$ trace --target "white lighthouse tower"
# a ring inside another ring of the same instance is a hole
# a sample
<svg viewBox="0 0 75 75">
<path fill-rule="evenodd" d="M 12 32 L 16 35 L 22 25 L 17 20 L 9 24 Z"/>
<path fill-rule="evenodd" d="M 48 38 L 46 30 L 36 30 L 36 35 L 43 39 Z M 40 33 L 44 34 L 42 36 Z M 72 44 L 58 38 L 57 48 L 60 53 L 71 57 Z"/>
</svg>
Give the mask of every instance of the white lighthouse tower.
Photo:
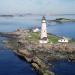
<svg viewBox="0 0 75 75">
<path fill-rule="evenodd" d="M 47 33 L 46 24 L 46 20 L 44 16 L 43 16 L 42 20 L 42 24 L 41 31 L 40 43 L 48 43 Z"/>
</svg>

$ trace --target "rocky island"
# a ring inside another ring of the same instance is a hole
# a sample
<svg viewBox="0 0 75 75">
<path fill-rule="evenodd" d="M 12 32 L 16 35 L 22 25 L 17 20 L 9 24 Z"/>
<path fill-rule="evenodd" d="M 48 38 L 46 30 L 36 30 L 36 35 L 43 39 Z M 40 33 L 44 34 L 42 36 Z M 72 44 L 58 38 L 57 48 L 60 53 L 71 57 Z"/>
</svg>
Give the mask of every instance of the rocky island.
<svg viewBox="0 0 75 75">
<path fill-rule="evenodd" d="M 12 32 L 4 33 L 0 33 L 1 36 L 8 37 L 8 42 L 7 40 L 6 45 L 9 49 L 10 47 L 16 55 L 21 57 L 25 59 L 25 60 L 31 64 L 32 64 L 33 68 L 38 71 L 39 75 L 55 75 L 53 71 L 52 73 L 51 67 L 52 69 L 52 64 L 50 64 L 51 61 L 62 60 L 75 61 L 75 40 L 69 39 L 71 40 L 67 41 L 64 39 L 59 39 L 62 38 L 55 35 L 48 33 L 47 34 L 46 28 L 46 24 L 45 17 L 43 17 L 42 22 L 42 27 L 41 34 L 39 30 L 38 32 L 36 28 L 34 33 L 33 29 L 31 30 L 27 29 L 26 31 L 26 29 L 22 30 L 23 29 L 17 29 L 16 31 Z M 40 41 L 41 39 L 41 43 Z"/>
<path fill-rule="evenodd" d="M 51 70 L 52 64 L 51 66 L 50 61 L 62 60 L 62 59 L 66 60 L 65 59 L 70 61 L 73 60 L 74 62 L 75 58 L 75 48 L 74 46 L 75 42 L 71 40 L 69 43 L 64 43 L 66 44 L 62 43 L 58 43 L 58 41 L 56 41 L 60 38 L 56 36 L 51 34 L 48 34 L 48 37 L 49 41 L 47 44 L 41 44 L 38 42 L 40 34 L 41 33 L 37 32 L 35 33 L 29 30 L 16 30 L 18 31 L 7 33 L 1 33 L 3 34 L 2 36 L 6 35 L 4 36 L 8 37 L 7 47 L 12 49 L 14 53 L 15 53 L 19 56 L 24 58 L 27 62 L 31 63 L 35 70 L 36 70 L 40 73 L 38 74 L 45 75 L 54 75 L 54 74 Z M 53 43 L 50 42 L 51 40 Z"/>
<path fill-rule="evenodd" d="M 48 20 L 48 22 L 53 22 L 60 23 L 71 22 L 75 22 L 75 19 L 71 19 L 65 18 L 57 18 L 54 20 Z"/>
</svg>

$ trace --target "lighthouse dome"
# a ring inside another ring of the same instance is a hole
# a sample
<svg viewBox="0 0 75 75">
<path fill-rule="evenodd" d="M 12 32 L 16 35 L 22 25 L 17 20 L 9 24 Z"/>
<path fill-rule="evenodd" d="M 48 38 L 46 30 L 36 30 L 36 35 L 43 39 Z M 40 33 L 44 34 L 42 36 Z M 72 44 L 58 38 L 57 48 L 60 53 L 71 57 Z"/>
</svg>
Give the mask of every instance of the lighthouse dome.
<svg viewBox="0 0 75 75">
<path fill-rule="evenodd" d="M 42 18 L 42 20 L 46 20 L 44 15 Z"/>
</svg>

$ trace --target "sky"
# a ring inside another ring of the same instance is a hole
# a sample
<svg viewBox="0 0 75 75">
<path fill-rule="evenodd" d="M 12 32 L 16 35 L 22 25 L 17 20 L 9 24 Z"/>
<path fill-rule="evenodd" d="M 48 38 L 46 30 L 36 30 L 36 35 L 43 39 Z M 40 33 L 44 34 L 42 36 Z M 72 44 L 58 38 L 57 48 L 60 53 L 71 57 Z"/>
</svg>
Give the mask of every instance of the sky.
<svg viewBox="0 0 75 75">
<path fill-rule="evenodd" d="M 22 13 L 20 14 L 24 13 L 28 13 L 43 14 L 75 14 L 75 0 L 0 0 L 0 14 L 9 14 Z"/>
</svg>

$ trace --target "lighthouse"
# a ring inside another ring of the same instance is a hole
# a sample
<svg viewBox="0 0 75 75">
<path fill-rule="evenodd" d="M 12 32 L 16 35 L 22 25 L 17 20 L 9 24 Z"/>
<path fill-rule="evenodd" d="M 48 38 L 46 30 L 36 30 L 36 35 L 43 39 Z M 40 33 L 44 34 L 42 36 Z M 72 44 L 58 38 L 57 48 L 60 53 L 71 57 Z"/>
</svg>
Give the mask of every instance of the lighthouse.
<svg viewBox="0 0 75 75">
<path fill-rule="evenodd" d="M 46 20 L 44 16 L 43 15 L 42 21 L 41 32 L 40 39 L 40 43 L 48 43 L 47 32 L 46 24 Z"/>
</svg>

